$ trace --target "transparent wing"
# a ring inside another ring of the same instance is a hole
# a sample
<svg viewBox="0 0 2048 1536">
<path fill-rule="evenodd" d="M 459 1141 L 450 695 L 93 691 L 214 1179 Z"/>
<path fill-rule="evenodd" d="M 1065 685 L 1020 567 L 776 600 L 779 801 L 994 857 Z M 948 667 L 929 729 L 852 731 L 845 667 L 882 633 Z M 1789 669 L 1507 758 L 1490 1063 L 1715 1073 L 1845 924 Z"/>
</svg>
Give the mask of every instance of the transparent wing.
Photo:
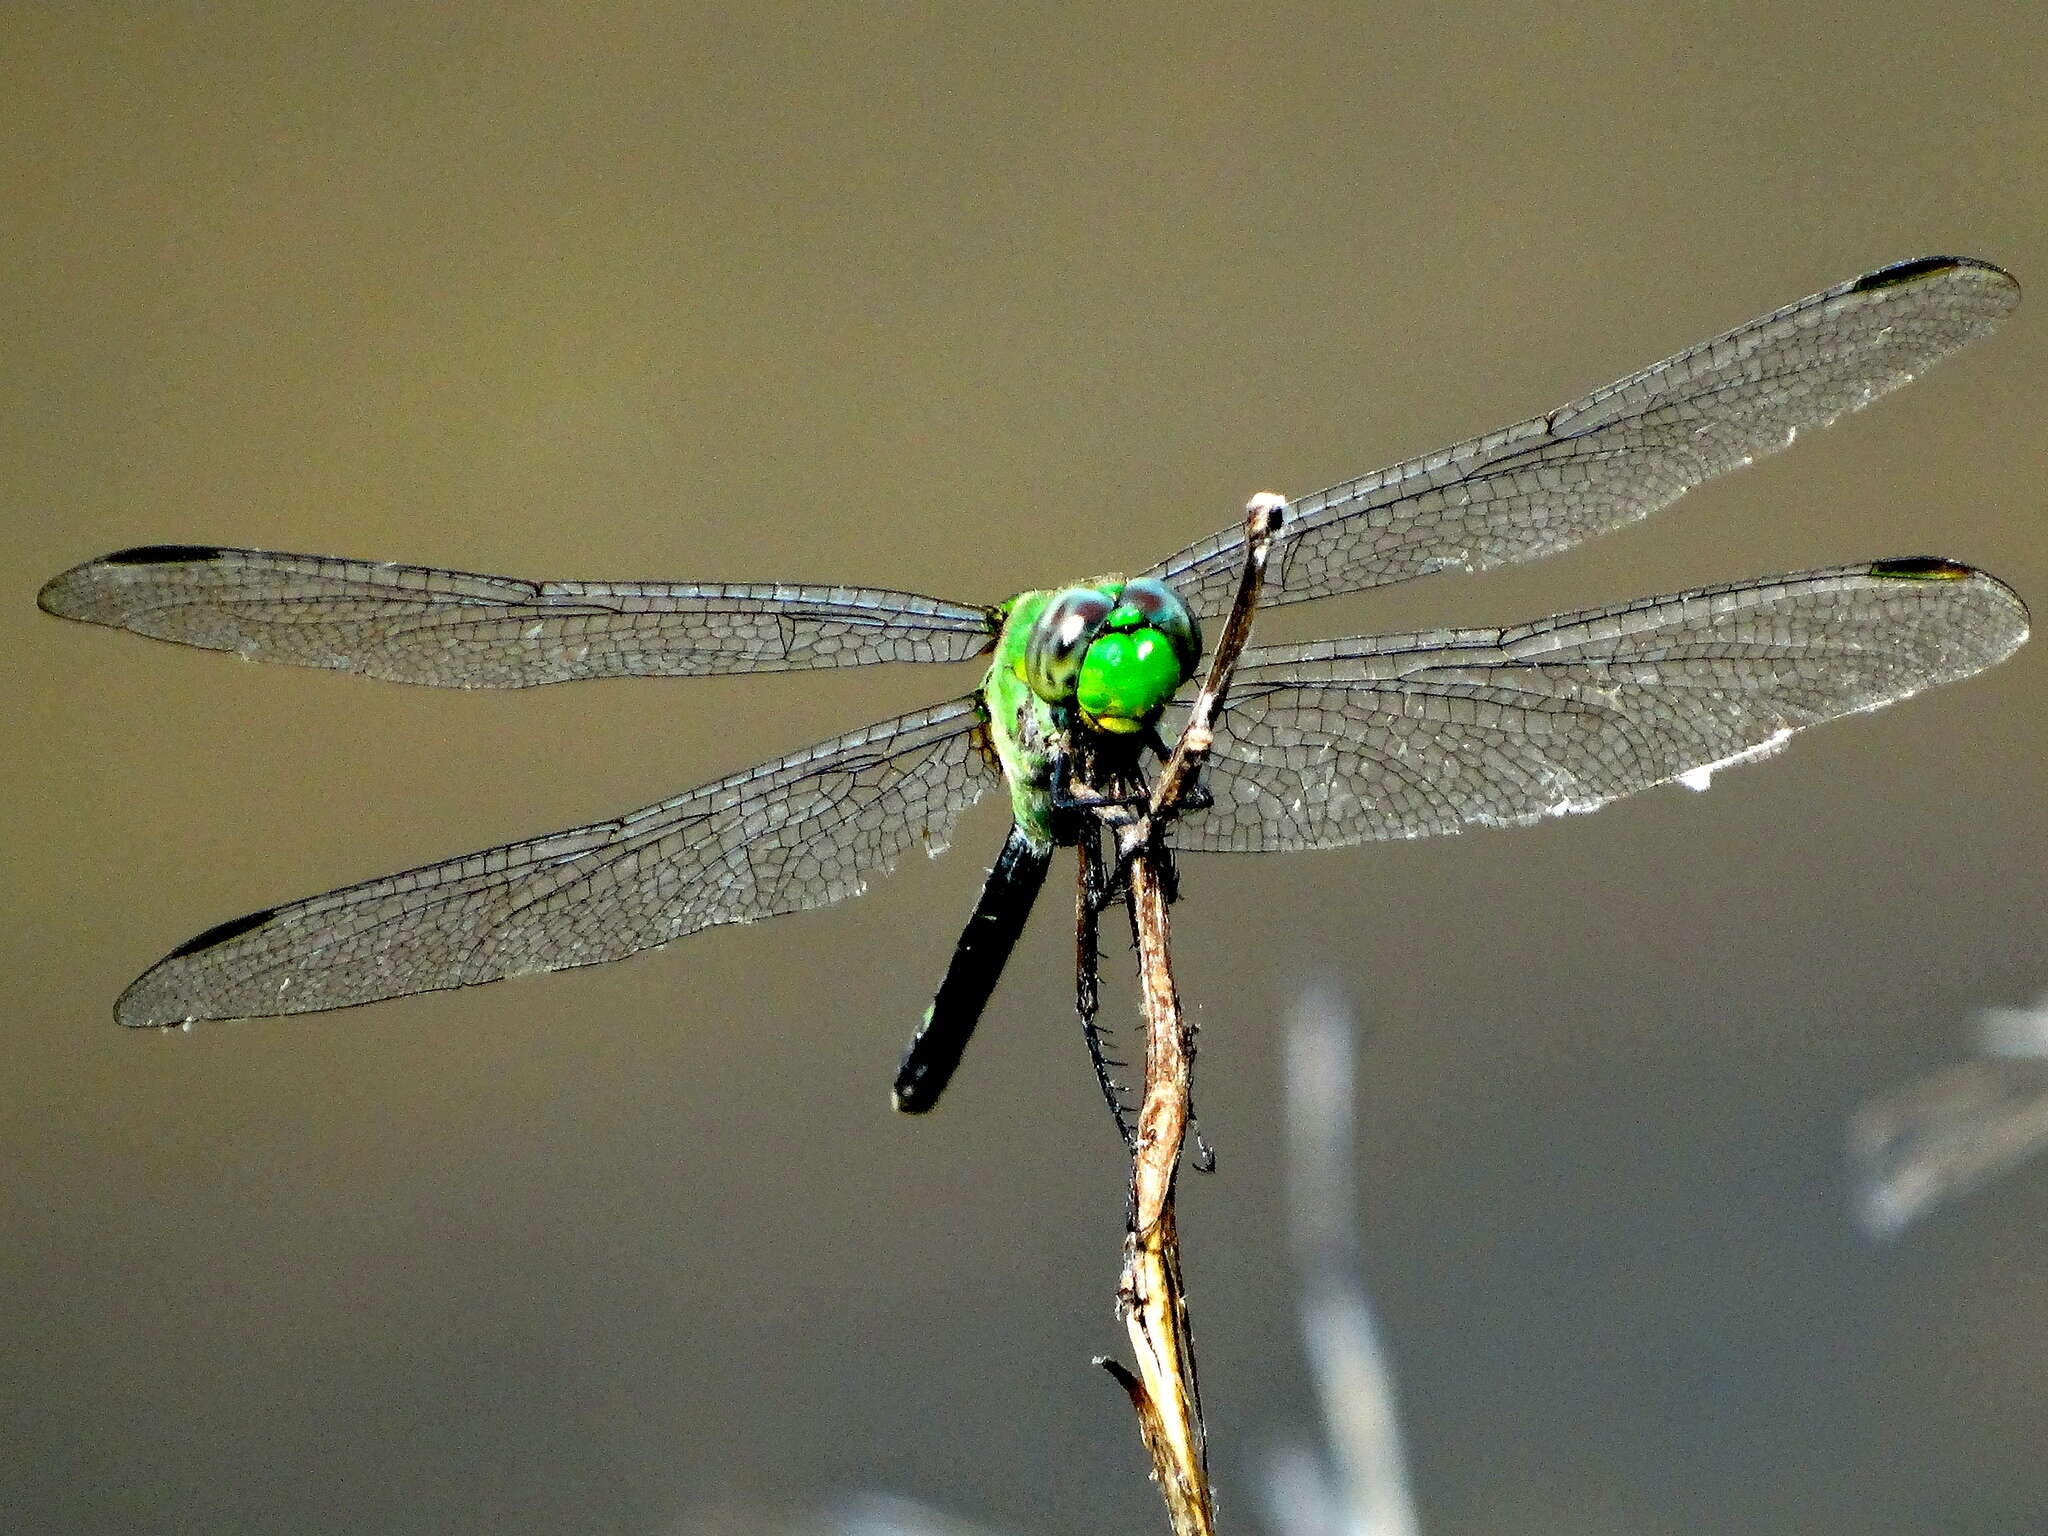
<svg viewBox="0 0 2048 1536">
<path fill-rule="evenodd" d="M 973 696 L 887 720 L 623 816 L 385 876 L 233 920 L 199 935 L 143 974 L 120 998 L 115 1016 L 134 1027 L 313 1011 L 617 959 L 707 927 L 825 906 L 853 895 L 911 848 L 942 849 L 959 814 L 1000 778 L 986 749 L 979 701 Z"/>
<path fill-rule="evenodd" d="M 1647 515 L 1702 481 L 1788 446 L 1801 429 L 1820 427 L 1906 383 L 1929 364 L 1995 328 L 2019 301 L 2018 283 L 1995 266 L 1963 258 L 1935 257 L 1895 264 L 1826 290 L 1668 358 L 1544 415 L 1293 501 L 1272 548 L 1263 601 L 1268 606 L 1395 583 L 1442 570 L 1474 571 L 1540 557 Z M 1244 534 L 1241 524 L 1202 540 L 1144 573 L 1168 581 L 1199 616 L 1224 613 L 1235 590 Z"/>
<path fill-rule="evenodd" d="M 784 585 L 539 582 L 397 564 L 208 546 L 166 545 L 126 550 L 82 564 L 49 581 L 38 596 L 45 611 L 188 645 L 234 652 L 246 659 L 352 671 L 391 681 L 464 688 L 519 687 L 593 677 L 706 675 L 848 666 L 885 661 L 961 661 L 989 648 L 995 627 L 989 610 L 889 590 Z"/>
<path fill-rule="evenodd" d="M 1947 561 L 1913 558 L 1754 580 L 1557 616 L 1506 629 L 1336 640 L 1248 651 L 1238 668 L 1205 780 L 1215 804 L 1176 823 L 1171 838 L 1178 848 L 1246 852 L 1327 848 L 1589 811 L 1617 797 L 1682 776 L 1701 788 L 1712 769 L 1772 752 L 1795 730 L 1848 713 L 1869 710 L 1993 665 L 2027 638 L 2027 612 L 2017 596 L 1992 577 Z"/>
</svg>

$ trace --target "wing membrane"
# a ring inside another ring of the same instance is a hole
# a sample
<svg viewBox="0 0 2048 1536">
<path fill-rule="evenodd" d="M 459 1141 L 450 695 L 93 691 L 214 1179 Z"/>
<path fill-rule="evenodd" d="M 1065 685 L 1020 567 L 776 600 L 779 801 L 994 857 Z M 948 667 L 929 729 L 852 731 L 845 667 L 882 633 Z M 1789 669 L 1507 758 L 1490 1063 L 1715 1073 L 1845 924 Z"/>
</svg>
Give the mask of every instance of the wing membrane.
<svg viewBox="0 0 2048 1536">
<path fill-rule="evenodd" d="M 1963 258 L 1936 257 L 1901 263 L 1840 284 L 1704 342 L 1552 411 L 1470 441 L 1366 475 L 1292 502 L 1273 548 L 1262 602 L 1271 605 L 1372 588 L 1444 570 L 1474 571 L 1545 556 L 1649 514 L 1706 479 L 1788 446 L 1800 430 L 1823 426 L 1906 383 L 1929 364 L 1995 328 L 2019 301 L 2018 283 L 1995 266 Z M 1144 573 L 1168 581 L 1199 616 L 1227 609 L 1243 554 L 1241 524 L 1198 542 Z"/>
<path fill-rule="evenodd" d="M 1216 803 L 1174 825 L 1179 848 L 1247 852 L 1327 848 L 1591 810 L 1621 795 L 1772 751 L 1792 732 L 1823 720 L 1878 707 L 1995 664 L 2027 638 L 2027 611 L 2013 592 L 1986 574 L 1944 561 L 1915 558 L 1766 578 L 1557 616 L 1508 629 L 1346 639 L 1248 651 L 1238 668 L 1205 779 Z"/>
<path fill-rule="evenodd" d="M 246 659 L 352 671 L 385 680 L 460 688 L 505 688 L 612 676 L 690 676 L 848 666 L 889 661 L 957 661 L 977 655 L 990 645 L 994 624 L 987 610 L 904 593 L 847 587 L 532 581 L 390 563 L 206 546 L 148 546 L 89 561 L 50 580 L 38 598 L 45 611 L 178 643 L 237 653 Z"/>
<path fill-rule="evenodd" d="M 999 778 L 986 751 L 979 702 L 972 696 L 887 720 L 623 816 L 386 876 L 230 921 L 188 942 L 142 975 L 116 1005 L 119 1022 L 137 1026 L 315 1011 L 620 958 L 707 927 L 825 906 L 855 894 L 912 847 L 942 848 L 961 812 Z"/>
</svg>

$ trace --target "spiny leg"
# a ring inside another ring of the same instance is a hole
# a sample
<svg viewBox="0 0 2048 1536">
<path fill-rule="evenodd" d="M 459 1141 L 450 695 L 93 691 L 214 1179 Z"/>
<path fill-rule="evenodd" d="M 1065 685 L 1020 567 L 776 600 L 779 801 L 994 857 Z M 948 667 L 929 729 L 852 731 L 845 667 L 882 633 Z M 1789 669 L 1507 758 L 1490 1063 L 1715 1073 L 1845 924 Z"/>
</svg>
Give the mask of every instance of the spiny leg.
<svg viewBox="0 0 2048 1536">
<path fill-rule="evenodd" d="M 1098 827 L 1088 824 L 1077 840 L 1076 950 L 1077 1006 L 1082 1032 L 1100 1088 L 1127 1148 L 1134 1150 L 1136 1143 L 1124 1086 L 1112 1075 L 1127 1064 L 1108 1055 L 1113 1046 L 1107 1027 L 1095 1023 L 1099 1007 L 1099 915 L 1107 898 L 1100 886 L 1102 866 Z"/>
<path fill-rule="evenodd" d="M 1115 788 L 1096 789 L 1091 776 L 1106 766 L 1098 753 L 1086 754 L 1087 762 L 1077 761 L 1077 755 L 1055 746 L 1050 752 L 1051 768 L 1048 791 L 1053 811 L 1076 827 L 1089 824 L 1120 825 L 1130 823 L 1147 801 L 1146 788 L 1129 774 L 1114 774 Z"/>
<path fill-rule="evenodd" d="M 1150 791 L 1137 766 L 1135 755 L 1109 758 L 1099 751 L 1072 756 L 1057 750 L 1053 756 L 1050 791 L 1055 810 L 1068 819 L 1078 842 L 1082 827 L 1098 827 L 1115 831 L 1130 827 L 1149 803 Z M 1120 836 L 1116 840 L 1116 855 L 1107 874 L 1096 882 L 1098 906 L 1117 899 L 1127 890 L 1129 866 L 1139 846 Z M 1191 780 L 1174 807 L 1174 812 L 1208 809 L 1214 799 L 1198 780 Z M 1136 740 L 1163 762 L 1172 755 L 1155 727 L 1150 727 Z M 1169 858 L 1165 865 L 1167 901 L 1178 900 L 1177 874 Z M 1107 787 L 1097 788 L 1092 781 L 1097 774 L 1107 776 Z M 1133 947 L 1137 939 L 1133 918 Z"/>
</svg>

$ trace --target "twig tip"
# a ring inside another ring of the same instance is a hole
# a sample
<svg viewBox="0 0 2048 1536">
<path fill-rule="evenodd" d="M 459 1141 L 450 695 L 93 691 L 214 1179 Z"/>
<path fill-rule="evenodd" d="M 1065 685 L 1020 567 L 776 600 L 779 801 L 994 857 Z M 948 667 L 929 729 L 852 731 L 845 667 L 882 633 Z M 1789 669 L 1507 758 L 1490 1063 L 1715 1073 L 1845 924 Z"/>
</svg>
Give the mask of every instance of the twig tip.
<svg viewBox="0 0 2048 1536">
<path fill-rule="evenodd" d="M 1250 498 L 1245 507 L 1247 524 L 1254 533 L 1269 534 L 1278 530 L 1285 520 L 1286 499 L 1274 492 L 1259 492 Z"/>
</svg>

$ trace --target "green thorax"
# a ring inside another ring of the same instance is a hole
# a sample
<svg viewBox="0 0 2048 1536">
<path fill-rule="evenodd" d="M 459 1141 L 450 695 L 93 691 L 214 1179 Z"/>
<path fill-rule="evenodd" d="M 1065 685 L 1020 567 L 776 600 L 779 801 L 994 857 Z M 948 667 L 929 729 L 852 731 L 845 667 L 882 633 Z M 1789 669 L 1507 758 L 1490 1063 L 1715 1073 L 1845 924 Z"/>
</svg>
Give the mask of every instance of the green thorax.
<svg viewBox="0 0 2048 1536">
<path fill-rule="evenodd" d="M 1001 607 L 1002 623 L 984 690 L 991 732 L 1010 787 L 1016 823 L 1044 847 L 1053 844 L 1051 789 L 1053 757 L 1078 731 L 1125 739 L 1152 728 L 1171 697 L 1191 676 L 1200 651 L 1199 628 L 1178 597 L 1158 580 L 1101 577 L 1072 588 L 1021 593 Z"/>
</svg>

